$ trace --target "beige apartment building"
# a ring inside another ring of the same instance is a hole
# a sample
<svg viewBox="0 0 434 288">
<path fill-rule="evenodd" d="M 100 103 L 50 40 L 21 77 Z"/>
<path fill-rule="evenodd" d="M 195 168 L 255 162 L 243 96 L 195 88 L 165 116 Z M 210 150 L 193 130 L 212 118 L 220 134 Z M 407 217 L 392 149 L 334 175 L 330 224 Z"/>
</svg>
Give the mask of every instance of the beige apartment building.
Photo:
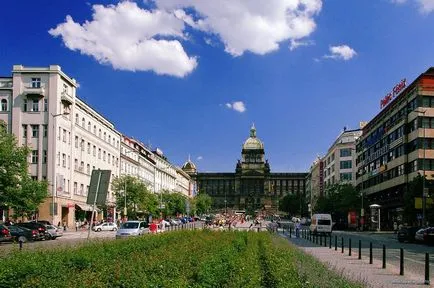
<svg viewBox="0 0 434 288">
<path fill-rule="evenodd" d="M 118 176 L 119 165 L 120 133 L 115 130 L 114 125 L 76 96 L 77 82 L 64 73 L 59 66 L 53 65 L 46 67 L 25 67 L 21 65 L 13 65 L 12 77 L 0 78 L 0 102 L 1 106 L 0 119 L 7 123 L 9 131 L 16 135 L 19 145 L 27 145 L 32 149 L 29 158 L 31 177 L 40 180 L 46 179 L 49 183 L 50 195 L 40 207 L 38 213 L 39 219 L 49 220 L 56 224 L 61 223 L 73 228 L 76 218 L 89 218 L 89 212 L 92 208 L 86 202 L 91 173 L 93 169 L 112 170 L 112 176 Z M 108 207 L 114 206 L 114 195 L 109 191 L 107 202 Z M 108 211 L 104 211 L 104 216 L 113 217 Z M 99 211 L 99 217 L 103 216 L 103 211 Z"/>
</svg>

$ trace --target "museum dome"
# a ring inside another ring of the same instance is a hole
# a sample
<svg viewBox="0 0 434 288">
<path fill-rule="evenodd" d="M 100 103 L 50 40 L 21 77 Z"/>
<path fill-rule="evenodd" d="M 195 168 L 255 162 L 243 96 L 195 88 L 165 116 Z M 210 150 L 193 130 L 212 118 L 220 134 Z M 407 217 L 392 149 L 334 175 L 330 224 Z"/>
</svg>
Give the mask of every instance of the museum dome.
<svg viewBox="0 0 434 288">
<path fill-rule="evenodd" d="M 244 142 L 243 147 L 244 150 L 251 150 L 264 149 L 263 143 L 262 143 L 260 139 L 256 137 L 256 130 L 254 124 L 253 124 L 250 130 L 250 137 Z"/>
<path fill-rule="evenodd" d="M 182 167 L 182 170 L 188 173 L 195 173 L 197 170 L 195 164 L 190 160 L 190 156 L 187 161 L 186 161 Z"/>
</svg>

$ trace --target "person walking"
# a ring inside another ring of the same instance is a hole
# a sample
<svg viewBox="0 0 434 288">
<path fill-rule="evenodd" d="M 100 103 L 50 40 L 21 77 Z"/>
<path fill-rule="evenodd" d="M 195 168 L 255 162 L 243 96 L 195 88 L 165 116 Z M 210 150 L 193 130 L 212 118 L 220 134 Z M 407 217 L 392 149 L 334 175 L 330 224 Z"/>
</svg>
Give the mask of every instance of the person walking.
<svg viewBox="0 0 434 288">
<path fill-rule="evenodd" d="M 80 225 L 79 226 L 79 222 L 77 219 L 75 223 L 76 232 L 78 232 L 78 229 Z"/>
<path fill-rule="evenodd" d="M 301 225 L 299 221 L 297 220 L 295 227 L 296 229 L 295 228 L 296 232 L 296 237 L 299 238 L 300 234 L 299 236 L 300 231 L 299 233 L 301 226 Z"/>
</svg>

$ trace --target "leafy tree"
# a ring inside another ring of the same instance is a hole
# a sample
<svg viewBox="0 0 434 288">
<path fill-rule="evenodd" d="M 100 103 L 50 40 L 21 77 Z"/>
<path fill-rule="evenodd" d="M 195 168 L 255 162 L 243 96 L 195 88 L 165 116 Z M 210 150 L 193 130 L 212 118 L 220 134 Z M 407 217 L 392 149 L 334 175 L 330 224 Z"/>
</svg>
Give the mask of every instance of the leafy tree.
<svg viewBox="0 0 434 288">
<path fill-rule="evenodd" d="M 315 205 L 314 210 L 315 212 L 328 213 L 334 215 L 334 218 L 345 218 L 348 212 L 352 210 L 357 210 L 361 208 L 361 201 L 360 194 L 351 183 L 339 183 L 338 184 L 334 184 L 327 187 L 325 192 L 325 196 L 318 198 Z"/>
<path fill-rule="evenodd" d="M 130 217 L 135 218 L 138 212 L 150 213 L 154 215 L 158 215 L 158 198 L 154 193 L 150 192 L 146 184 L 136 177 L 128 175 L 124 175 L 115 178 L 112 182 L 113 191 L 115 192 L 116 200 L 116 205 L 118 209 L 123 210 L 126 202 L 127 212 L 127 216 Z"/>
<path fill-rule="evenodd" d="M 36 211 L 38 206 L 43 202 L 48 195 L 48 183 L 45 181 L 32 180 L 28 172 L 28 156 L 30 152 L 30 148 L 23 146 L 19 146 L 14 135 L 6 132 L 6 126 L 0 123 L 0 205 L 11 207 L 18 216 L 26 216 Z"/>
<path fill-rule="evenodd" d="M 279 202 L 279 210 L 282 211 L 286 212 L 290 215 L 293 216 L 297 215 L 301 215 L 301 206 L 305 204 L 301 196 L 301 194 L 288 194 L 283 197 Z"/>
<path fill-rule="evenodd" d="M 163 202 L 164 206 L 163 213 L 167 216 L 176 216 L 180 214 L 185 214 L 186 212 L 186 205 L 187 197 L 179 193 L 171 193 L 168 191 L 164 191 L 162 195 Z"/>
<path fill-rule="evenodd" d="M 207 194 L 203 192 L 201 192 L 195 197 L 196 207 L 196 211 L 198 215 L 200 215 L 208 213 L 211 208 L 212 204 L 212 198 Z"/>
</svg>

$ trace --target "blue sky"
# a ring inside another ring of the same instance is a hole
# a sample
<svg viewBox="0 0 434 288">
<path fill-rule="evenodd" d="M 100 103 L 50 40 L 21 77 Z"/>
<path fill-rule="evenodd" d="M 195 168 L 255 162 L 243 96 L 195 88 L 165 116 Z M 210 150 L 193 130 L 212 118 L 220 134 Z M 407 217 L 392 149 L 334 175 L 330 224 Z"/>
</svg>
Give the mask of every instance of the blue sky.
<svg viewBox="0 0 434 288">
<path fill-rule="evenodd" d="M 240 156 L 242 143 L 248 137 L 251 124 L 255 123 L 258 137 L 263 141 L 272 171 L 302 172 L 307 170 L 317 155 L 323 155 L 345 126 L 355 130 L 361 121 L 368 121 L 380 111 L 379 100 L 404 77 L 410 83 L 421 73 L 434 64 L 434 43 L 432 39 L 434 23 L 434 0 L 322 1 L 318 0 L 254 1 L 153 0 L 129 2 L 107 1 L 93 2 L 71 1 L 16 1 L 2 2 L 3 13 L 0 22 L 2 33 L 0 40 L 0 76 L 9 76 L 13 65 L 37 66 L 60 65 L 63 71 L 81 84 L 76 94 L 114 123 L 120 132 L 160 148 L 173 163 L 181 166 L 190 154 L 200 171 L 232 172 Z"/>
</svg>

